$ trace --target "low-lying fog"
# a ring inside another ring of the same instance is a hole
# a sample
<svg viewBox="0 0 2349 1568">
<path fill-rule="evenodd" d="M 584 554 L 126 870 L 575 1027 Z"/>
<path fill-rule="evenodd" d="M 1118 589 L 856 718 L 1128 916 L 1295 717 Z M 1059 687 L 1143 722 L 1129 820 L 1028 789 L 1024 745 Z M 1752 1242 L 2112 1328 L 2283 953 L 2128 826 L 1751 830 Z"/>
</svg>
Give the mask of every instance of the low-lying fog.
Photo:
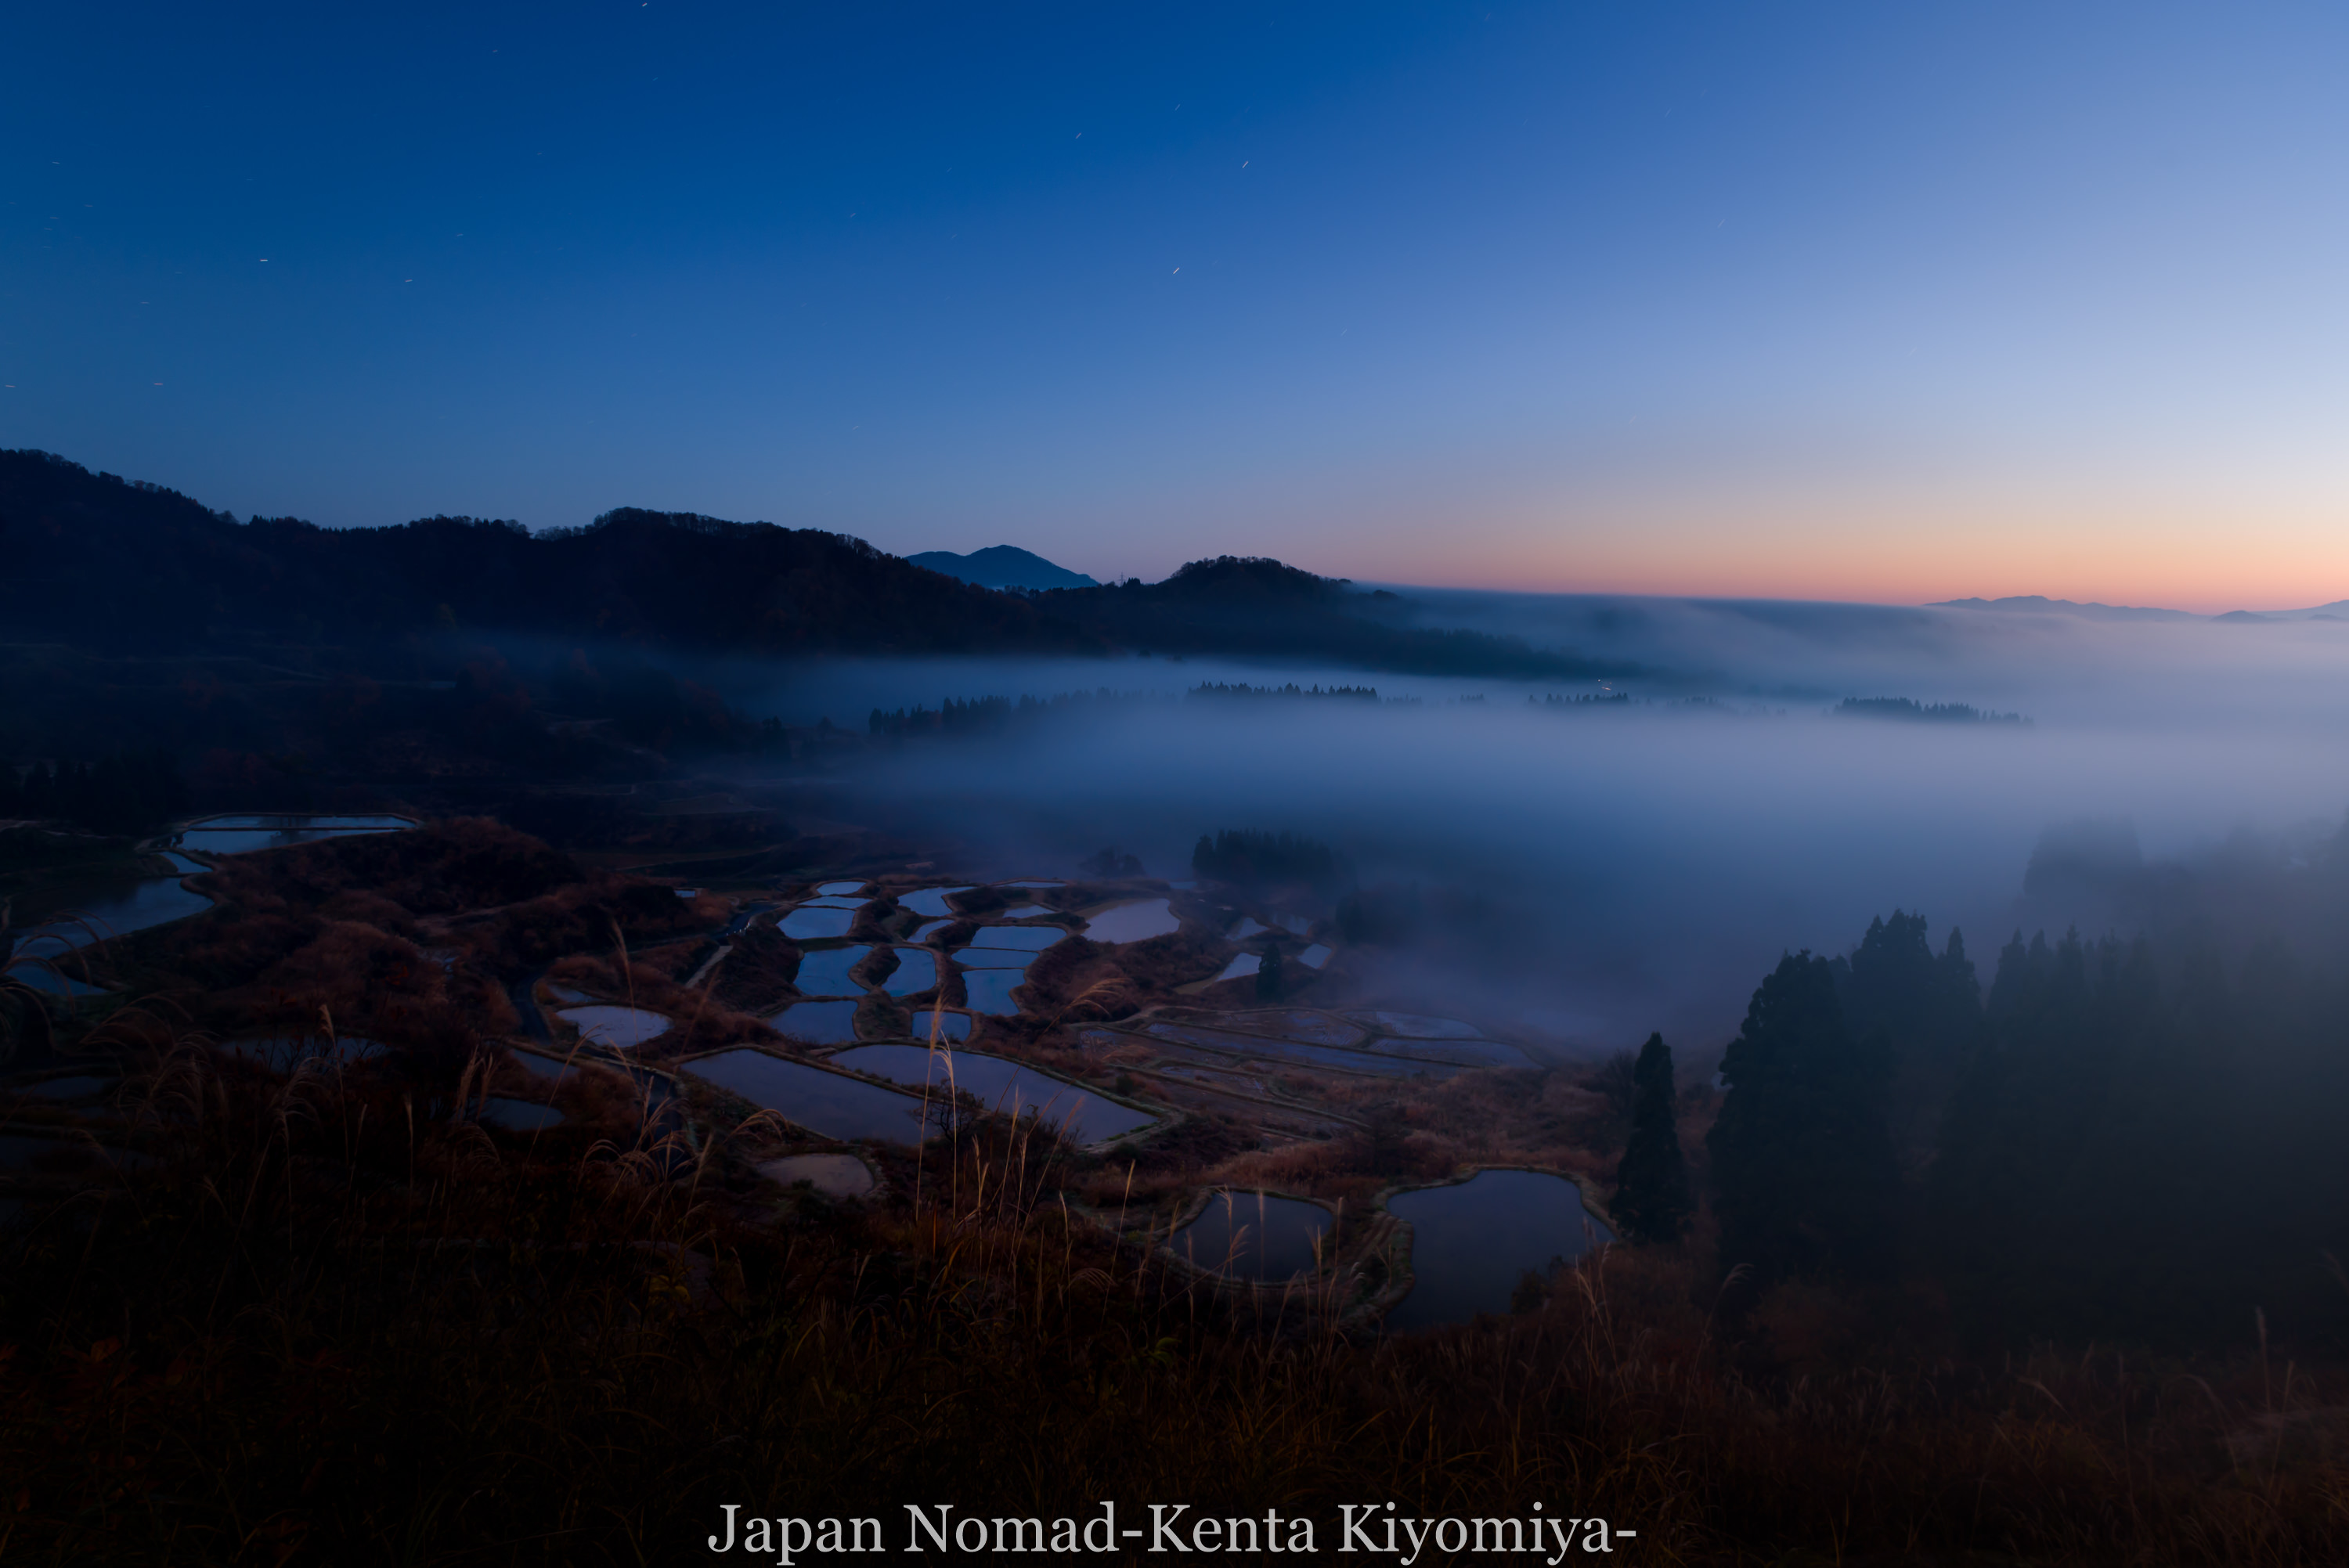
<svg viewBox="0 0 2349 1568">
<path fill-rule="evenodd" d="M 2023 902 L 2023 872 L 2044 831 L 2090 818 L 2130 825 L 2147 856 L 2191 856 L 2243 831 L 2303 846 L 2340 824 L 2349 790 L 2349 624 L 2099 621 L 2058 614 L 1833 606 L 1711 606 L 1664 601 L 1557 601 L 1505 606 L 1533 642 L 1545 613 L 1586 653 L 1635 658 L 1682 676 L 1618 683 L 1652 704 L 1563 710 L 1529 705 L 1528 696 L 1598 689 L 1193 661 L 850 661 L 729 672 L 728 696 L 750 714 L 863 727 L 867 711 L 976 697 L 1110 688 L 1167 697 L 1020 729 L 1007 739 L 925 738 L 861 770 L 854 795 L 865 818 L 957 847 L 981 871 L 1061 872 L 1110 843 L 1138 853 L 1154 874 L 1184 877 L 1195 839 L 1222 827 L 1290 830 L 1331 843 L 1354 860 L 1362 882 L 1421 882 L 1435 938 L 1392 965 L 1394 995 L 1515 1018 L 1595 1051 L 1634 1045 L 1653 1026 L 1702 1057 L 1733 1034 L 1748 993 L 1784 949 L 1847 950 L 1874 915 L 1902 907 L 1962 928 L 1984 980 L 2013 927 L 2094 916 Z M 1843 696 L 1910 697 L 2030 715 L 2031 727 L 1831 717 L 1824 710 Z M 1376 685 L 1383 702 L 1170 700 L 1205 681 Z M 1720 707 L 1682 702 L 1696 690 L 1716 694 Z"/>
</svg>

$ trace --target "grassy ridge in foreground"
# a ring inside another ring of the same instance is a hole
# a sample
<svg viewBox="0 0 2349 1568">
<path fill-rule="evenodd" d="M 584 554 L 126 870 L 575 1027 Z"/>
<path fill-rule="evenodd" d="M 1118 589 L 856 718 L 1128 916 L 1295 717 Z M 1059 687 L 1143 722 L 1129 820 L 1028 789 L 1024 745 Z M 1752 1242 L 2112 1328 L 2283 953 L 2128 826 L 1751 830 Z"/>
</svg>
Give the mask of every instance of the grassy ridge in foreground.
<svg viewBox="0 0 2349 1568">
<path fill-rule="evenodd" d="M 1695 1270 L 1676 1253 L 1622 1253 L 1553 1281 L 1531 1312 L 1421 1340 L 1353 1343 L 1304 1302 L 1283 1334 L 1262 1332 L 1134 1253 L 1116 1253 L 1062 1201 L 1071 1156 L 990 1127 L 892 1170 L 893 1202 L 864 1212 L 761 1186 L 734 1150 L 756 1126 L 709 1143 L 684 1181 L 585 1129 L 517 1138 L 423 1118 L 392 1085 L 302 1074 L 283 1084 L 188 1048 L 166 1048 L 128 1102 L 160 1165 L 117 1191 L 83 1196 L 0 1245 L 0 1553 L 30 1562 L 647 1562 L 695 1554 L 730 1501 L 773 1514 L 878 1514 L 896 1539 L 907 1501 L 1045 1518 L 1174 1501 L 1208 1513 L 1313 1514 L 1331 1552 L 1338 1505 L 1391 1499 L 1422 1515 L 1521 1513 L 1537 1498 L 1639 1529 L 1639 1561 L 1769 1561 L 1800 1548 L 1844 1558 L 2279 1563 L 2349 1559 L 2342 1470 L 2287 1460 L 2337 1389 L 2302 1371 L 2227 1382 L 2165 1374 L 2103 1353 L 2005 1367 L 1936 1361 L 1778 1382 L 1740 1375 L 1694 1295 Z"/>
</svg>

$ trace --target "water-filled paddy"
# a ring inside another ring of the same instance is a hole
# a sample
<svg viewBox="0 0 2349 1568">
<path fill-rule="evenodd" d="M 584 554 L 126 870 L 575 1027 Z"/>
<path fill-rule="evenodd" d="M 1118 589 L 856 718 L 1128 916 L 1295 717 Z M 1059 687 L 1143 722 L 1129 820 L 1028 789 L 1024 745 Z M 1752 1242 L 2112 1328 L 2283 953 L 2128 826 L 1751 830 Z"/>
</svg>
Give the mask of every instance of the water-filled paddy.
<svg viewBox="0 0 2349 1568">
<path fill-rule="evenodd" d="M 943 1041 L 957 1043 L 968 1038 L 973 1020 L 968 1014 L 939 1009 L 936 1013 L 938 1037 Z M 913 1012 L 910 1032 L 918 1040 L 927 1041 L 931 1036 L 933 1010 L 925 1009 Z"/>
<path fill-rule="evenodd" d="M 573 987 L 550 982 L 545 986 L 548 993 L 558 1001 L 573 1004 L 584 1004 L 595 1000 L 590 994 Z"/>
<path fill-rule="evenodd" d="M 963 975 L 968 1008 L 973 1012 L 999 1016 L 1015 1016 L 1020 1010 L 1009 993 L 1026 980 L 1025 967 L 967 969 Z"/>
<path fill-rule="evenodd" d="M 854 1000 L 800 1002 L 766 1019 L 769 1025 L 780 1032 L 813 1044 L 843 1044 L 856 1039 L 854 1018 L 863 1003 Z"/>
<path fill-rule="evenodd" d="M 564 1119 L 564 1114 L 549 1106 L 509 1097 L 489 1097 L 477 1111 L 477 1119 L 482 1123 L 516 1132 L 534 1131 L 558 1124 Z"/>
<path fill-rule="evenodd" d="M 237 854 L 331 839 L 401 830 L 415 825 L 408 819 L 386 815 L 290 815 L 252 814 L 208 818 L 174 834 L 169 841 L 180 849 L 217 855 Z"/>
<path fill-rule="evenodd" d="M 833 1063 L 918 1088 L 926 1084 L 936 1092 L 952 1087 L 973 1093 L 991 1110 L 1037 1118 L 1061 1130 L 1074 1143 L 1092 1144 L 1150 1125 L 1156 1118 L 1105 1099 L 1092 1090 L 1006 1058 L 970 1052 L 933 1052 L 925 1046 L 885 1044 L 860 1047 L 832 1057 Z"/>
<path fill-rule="evenodd" d="M 1295 961 L 1310 969 L 1319 970 L 1332 955 L 1332 949 L 1321 943 L 1309 945 L 1295 955 Z"/>
<path fill-rule="evenodd" d="M 1262 934 L 1270 929 L 1252 917 L 1244 917 L 1237 925 L 1229 932 L 1228 938 L 1233 941 L 1245 941 L 1254 936 Z"/>
<path fill-rule="evenodd" d="M 738 1048 L 682 1064 L 684 1071 L 730 1090 L 818 1136 L 845 1140 L 870 1138 L 909 1143 L 929 1134 L 922 1126 L 923 1107 L 919 1098 L 801 1062 L 789 1061 L 751 1048 Z"/>
<path fill-rule="evenodd" d="M 1317 1269 L 1315 1243 L 1330 1233 L 1333 1215 L 1319 1205 L 1298 1200 L 1247 1192 L 1221 1191 L 1211 1197 L 1204 1212 L 1172 1236 L 1169 1248 L 1198 1267 L 1238 1279 L 1279 1283 Z"/>
<path fill-rule="evenodd" d="M 1400 1193 L 1387 1202 L 1388 1211 L 1412 1225 L 1413 1289 L 1386 1319 L 1389 1329 L 1406 1331 L 1467 1320 L 1481 1312 L 1506 1313 L 1519 1279 L 1527 1270 L 1546 1274 L 1554 1262 L 1578 1259 L 1592 1243 L 1612 1241 L 1611 1233 L 1587 1213 L 1578 1187 L 1563 1177 L 1536 1171 L 1494 1170 L 1481 1172 L 1464 1183 Z"/>
<path fill-rule="evenodd" d="M 1391 1077 L 1413 1076 L 1448 1077 L 1456 1069 L 1443 1064 L 1419 1062 L 1283 1039 L 1271 1039 L 1188 1025 L 1153 1023 L 1145 1030 L 1149 1036 L 1216 1051 L 1249 1055 L 1267 1059 L 1308 1062 L 1346 1070 Z"/>
<path fill-rule="evenodd" d="M 867 901 L 860 897 L 818 897 L 803 901 L 798 907 L 808 909 L 842 909 L 854 910 L 863 907 Z"/>
<path fill-rule="evenodd" d="M 1040 952 L 1064 939 L 1070 934 L 1060 926 L 983 926 L 970 940 L 970 946 L 990 949 L 1006 949 L 1029 953 Z"/>
<path fill-rule="evenodd" d="M 127 882 L 93 884 L 69 889 L 55 903 L 56 915 L 24 934 L 16 951 L 21 955 L 54 959 L 80 947 L 181 919 L 211 908 L 211 899 L 182 887 L 177 875 Z M 39 982 L 28 970 L 18 977 L 37 985 Z"/>
<path fill-rule="evenodd" d="M 1488 1040 L 1407 1040 L 1383 1037 L 1369 1047 L 1377 1053 L 1422 1061 L 1448 1063 L 1469 1067 L 1517 1068 L 1537 1066 L 1530 1057 L 1516 1047 Z"/>
<path fill-rule="evenodd" d="M 1352 1046 L 1362 1038 L 1362 1031 L 1341 1019 L 1319 1012 L 1304 1009 L 1283 1009 L 1227 1016 L 1232 1024 L 1295 1040 L 1334 1046 Z"/>
<path fill-rule="evenodd" d="M 866 883 L 855 881 L 836 881 L 820 884 L 813 891 L 817 895 L 836 896 L 859 893 L 866 887 Z"/>
<path fill-rule="evenodd" d="M 873 1191 L 876 1183 L 871 1169 L 853 1154 L 797 1154 L 764 1162 L 755 1167 L 760 1175 L 787 1188 L 803 1181 L 826 1196 L 843 1199 L 859 1198 Z"/>
<path fill-rule="evenodd" d="M 945 916 L 952 913 L 945 901 L 948 895 L 972 891 L 968 886 L 924 889 L 902 895 L 896 900 L 901 907 L 922 916 L 933 917 Z"/>
<path fill-rule="evenodd" d="M 1176 932 L 1180 927 L 1180 920 L 1172 913 L 1168 900 L 1160 898 L 1115 906 L 1088 919 L 1086 935 L 1093 942 L 1113 944 L 1143 940 Z"/>
<path fill-rule="evenodd" d="M 533 1075 L 560 1082 L 576 1075 L 579 1069 L 554 1057 L 522 1049 L 511 1049 L 509 1058 Z"/>
<path fill-rule="evenodd" d="M 806 951 L 792 983 L 803 996 L 836 996 L 859 995 L 866 988 L 850 977 L 850 972 L 874 951 L 869 946 L 860 945 L 841 948 Z"/>
<path fill-rule="evenodd" d="M 1473 1026 L 1461 1021 L 1391 1011 L 1351 1012 L 1347 1016 L 1382 1033 L 1413 1038 L 1475 1038 L 1480 1032 Z"/>
<path fill-rule="evenodd" d="M 898 949 L 899 966 L 885 978 L 881 988 L 891 996 L 905 997 L 933 989 L 938 985 L 940 976 L 939 961 L 935 953 L 915 948 Z"/>
<path fill-rule="evenodd" d="M 917 927 L 909 939 L 913 943 L 919 944 L 927 943 L 936 933 L 957 923 L 956 919 L 950 917 L 928 921 Z"/>
<path fill-rule="evenodd" d="M 1217 982 L 1253 975 L 1259 972 L 1261 965 L 1260 954 L 1250 953 L 1236 956 L 1214 978 Z"/>
<path fill-rule="evenodd" d="M 615 1005 L 595 1005 L 562 1009 L 557 1016 L 575 1026 L 585 1041 L 615 1049 L 628 1049 L 655 1038 L 667 1031 L 671 1021 L 662 1014 Z"/>
<path fill-rule="evenodd" d="M 1023 920 L 1031 919 L 1051 913 L 1047 907 L 1033 903 L 1004 909 L 1002 918 L 1013 920 Z"/>
<path fill-rule="evenodd" d="M 796 940 L 820 940 L 843 936 L 854 923 L 854 909 L 802 907 L 786 913 L 779 923 L 779 929 L 784 936 Z"/>
</svg>

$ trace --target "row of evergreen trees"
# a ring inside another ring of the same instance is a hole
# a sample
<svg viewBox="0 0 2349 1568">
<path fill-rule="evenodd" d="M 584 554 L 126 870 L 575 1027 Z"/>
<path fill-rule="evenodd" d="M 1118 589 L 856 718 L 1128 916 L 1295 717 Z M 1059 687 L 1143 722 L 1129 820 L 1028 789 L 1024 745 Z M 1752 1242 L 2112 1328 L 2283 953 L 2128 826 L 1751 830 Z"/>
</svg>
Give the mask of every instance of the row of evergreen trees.
<svg viewBox="0 0 2349 1568">
<path fill-rule="evenodd" d="M 1986 1000 L 1957 933 L 1934 954 L 1921 917 L 1878 920 L 1847 959 L 1787 954 L 1758 987 L 1719 1069 L 1727 1091 L 1703 1146 L 1723 1272 L 1744 1266 L 1757 1284 L 1791 1276 L 1864 1281 L 1921 1274 L 1941 1286 L 1962 1325 L 1987 1339 L 2050 1335 L 2191 1338 L 2266 1318 L 2304 1332 L 2341 1332 L 2339 1264 L 2349 1255 L 2349 1141 L 2340 1137 L 2338 1107 L 2349 1103 L 2349 1057 L 2339 1045 L 2349 986 L 2333 965 L 2302 965 L 2279 937 L 2251 944 L 2231 981 L 2209 932 L 2170 942 L 2016 938 L 2002 950 Z M 1655 1036 L 1640 1054 L 1614 1212 L 1632 1240 L 1665 1240 L 1682 1233 L 1697 1202 L 1682 1148 L 1669 1048 Z"/>
<path fill-rule="evenodd" d="M 0 820 L 60 820 L 98 832 L 129 835 L 149 832 L 187 811 L 190 796 L 175 757 L 167 749 L 119 752 L 88 762 L 58 763 L 54 769 L 47 760 L 36 761 L 27 769 L 0 763 Z"/>
<path fill-rule="evenodd" d="M 1241 886 L 1301 884 L 1325 890 L 1343 882 L 1350 870 L 1330 846 L 1293 833 L 1227 829 L 1211 836 L 1202 835 L 1192 855 L 1193 872 L 1201 879 Z"/>
</svg>

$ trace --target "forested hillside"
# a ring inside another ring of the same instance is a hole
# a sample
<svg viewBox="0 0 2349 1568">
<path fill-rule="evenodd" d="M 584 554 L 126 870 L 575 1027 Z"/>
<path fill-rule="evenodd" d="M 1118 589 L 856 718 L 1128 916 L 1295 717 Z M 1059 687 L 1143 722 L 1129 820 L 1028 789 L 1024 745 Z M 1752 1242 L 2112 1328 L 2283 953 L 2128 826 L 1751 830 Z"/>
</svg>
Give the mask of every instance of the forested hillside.
<svg viewBox="0 0 2349 1568">
<path fill-rule="evenodd" d="M 1371 667 L 1443 673 L 1568 676 L 1625 673 L 1625 667 L 1533 648 L 1516 638 L 1402 629 L 1382 623 L 1376 597 L 1267 559 L 1196 562 L 1162 583 L 1070 588 L 1030 596 L 970 585 L 834 532 L 623 507 L 584 527 L 533 534 L 513 522 L 440 516 L 391 527 L 328 530 L 294 518 L 236 520 L 171 490 L 98 473 L 44 452 L 0 452 L 0 553 L 11 563 L 15 636 L 126 652 L 231 651 L 280 644 L 381 648 L 441 634 L 516 633 L 697 654 L 1154 652 L 1319 656 Z"/>
</svg>

